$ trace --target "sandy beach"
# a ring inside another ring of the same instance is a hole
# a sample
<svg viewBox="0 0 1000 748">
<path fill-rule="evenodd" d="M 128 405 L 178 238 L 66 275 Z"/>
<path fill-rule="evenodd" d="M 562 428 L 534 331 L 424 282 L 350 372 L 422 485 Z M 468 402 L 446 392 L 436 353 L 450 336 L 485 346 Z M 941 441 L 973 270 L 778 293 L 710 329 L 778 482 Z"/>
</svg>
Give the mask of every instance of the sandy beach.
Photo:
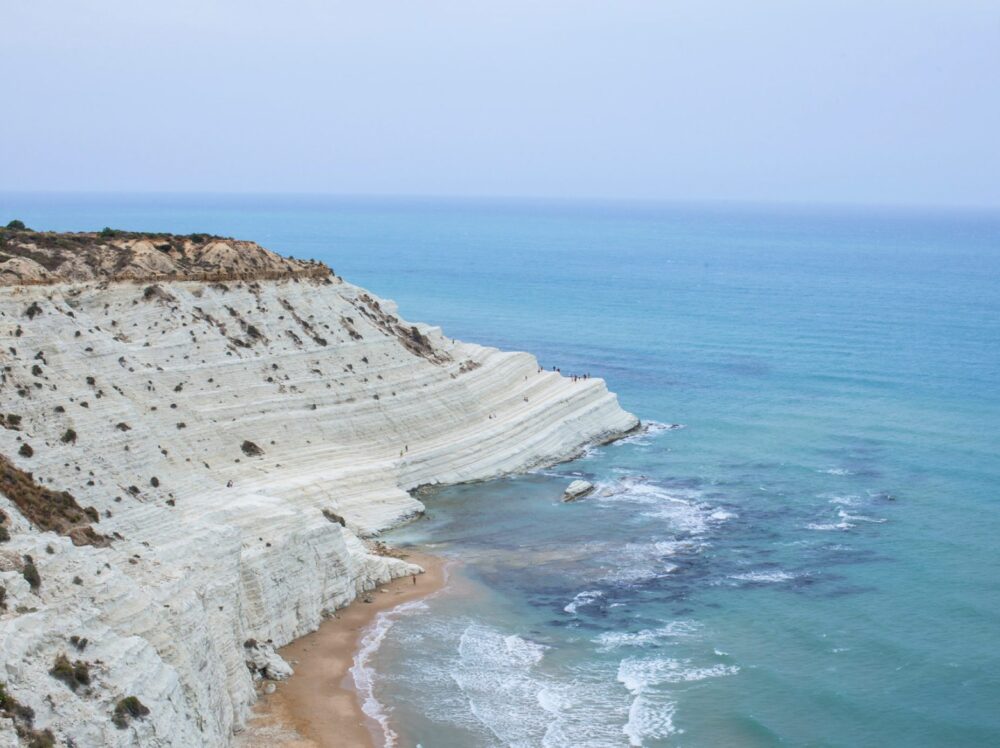
<svg viewBox="0 0 1000 748">
<path fill-rule="evenodd" d="M 441 588 L 445 580 L 443 559 L 407 550 L 406 560 L 420 565 L 426 571 L 416 577 L 416 584 L 410 576 L 397 579 L 361 596 L 354 602 L 323 623 L 318 630 L 297 640 L 280 650 L 281 656 L 293 666 L 295 673 L 288 681 L 277 682 L 274 694 L 262 695 L 244 732 L 237 737 L 237 744 L 243 748 L 260 748 L 279 746 L 290 748 L 342 748 L 346 747 L 377 748 L 381 745 L 381 731 L 378 725 L 364 714 L 349 670 L 363 635 L 378 613 L 390 610 L 403 603 L 423 597 Z M 363 602 L 366 596 L 372 603 Z"/>
</svg>

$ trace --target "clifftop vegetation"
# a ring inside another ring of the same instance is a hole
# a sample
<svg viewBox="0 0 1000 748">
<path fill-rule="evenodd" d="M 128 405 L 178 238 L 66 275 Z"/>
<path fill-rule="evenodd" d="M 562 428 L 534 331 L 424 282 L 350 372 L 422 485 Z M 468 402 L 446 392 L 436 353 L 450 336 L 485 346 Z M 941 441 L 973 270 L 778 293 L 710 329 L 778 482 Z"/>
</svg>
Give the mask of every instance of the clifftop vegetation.
<svg viewBox="0 0 1000 748">
<path fill-rule="evenodd" d="M 265 249 L 256 243 L 202 233 L 183 235 L 164 233 L 122 231 L 108 227 L 99 232 L 68 233 L 36 231 L 26 227 L 22 221 L 13 220 L 0 230 L 0 285 L 30 285 L 67 282 L 110 281 L 201 280 L 214 282 L 230 280 L 255 280 L 289 278 L 329 278 L 332 269 L 319 261 L 287 258 Z"/>
</svg>

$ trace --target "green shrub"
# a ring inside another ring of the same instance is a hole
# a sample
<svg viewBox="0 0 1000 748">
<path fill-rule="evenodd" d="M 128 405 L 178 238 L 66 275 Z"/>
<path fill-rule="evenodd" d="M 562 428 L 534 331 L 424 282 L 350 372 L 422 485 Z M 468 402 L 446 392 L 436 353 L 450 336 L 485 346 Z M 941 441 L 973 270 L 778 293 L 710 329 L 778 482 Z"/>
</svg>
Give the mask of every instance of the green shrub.
<svg viewBox="0 0 1000 748">
<path fill-rule="evenodd" d="M 49 672 L 55 678 L 63 682 L 74 691 L 82 685 L 89 685 L 91 681 L 89 663 L 79 660 L 71 663 L 66 654 L 59 654 Z"/>
<path fill-rule="evenodd" d="M 149 714 L 149 710 L 136 696 L 128 696 L 118 701 L 113 714 L 112 721 L 119 729 L 123 729 L 127 728 L 132 718 L 142 718 Z"/>
<path fill-rule="evenodd" d="M 328 509 L 322 509 L 322 513 L 327 520 L 341 525 L 346 527 L 346 522 L 344 518 L 340 515 Z"/>
<path fill-rule="evenodd" d="M 29 730 L 24 737 L 27 739 L 27 748 L 55 748 L 56 744 L 54 734 L 48 729 L 42 730 Z"/>
<path fill-rule="evenodd" d="M 34 710 L 29 706 L 21 704 L 11 695 L 6 692 L 5 684 L 0 683 L 0 716 L 13 721 L 15 729 L 21 744 L 31 748 L 55 748 L 55 737 L 49 729 L 37 730 L 33 728 Z"/>
<path fill-rule="evenodd" d="M 258 445 L 246 439 L 241 446 L 241 450 L 248 456 L 259 456 L 264 454 L 263 450 Z"/>
<path fill-rule="evenodd" d="M 33 562 L 29 560 L 26 562 L 22 573 L 24 578 L 29 584 L 32 590 L 36 590 L 40 588 L 41 582 L 40 574 Z"/>
<path fill-rule="evenodd" d="M 9 222 L 5 227 L 10 230 L 23 231 L 28 230 L 26 226 L 23 221 L 16 219 Z"/>
</svg>

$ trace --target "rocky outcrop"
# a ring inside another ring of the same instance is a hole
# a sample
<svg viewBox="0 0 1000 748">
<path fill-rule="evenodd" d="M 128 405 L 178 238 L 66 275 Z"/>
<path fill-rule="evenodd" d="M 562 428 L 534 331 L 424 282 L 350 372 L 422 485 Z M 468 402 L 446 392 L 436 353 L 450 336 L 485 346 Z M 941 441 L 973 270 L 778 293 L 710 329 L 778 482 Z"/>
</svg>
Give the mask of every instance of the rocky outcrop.
<svg viewBox="0 0 1000 748">
<path fill-rule="evenodd" d="M 247 274 L 260 265 L 207 242 L 196 251 L 164 249 L 128 245 L 128 261 L 112 263 L 133 280 L 157 275 L 157 283 L 65 282 L 0 287 L 0 452 L 18 480 L 30 475 L 27 510 L 15 496 L 0 495 L 5 541 L 0 540 L 0 679 L 9 697 L 33 712 L 33 727 L 79 746 L 224 746 L 244 722 L 256 696 L 255 677 L 284 673 L 273 649 L 316 628 L 326 615 L 391 578 L 418 570 L 406 561 L 377 554 L 372 537 L 424 508 L 409 492 L 420 485 L 485 479 L 569 458 L 591 443 L 614 438 L 637 425 L 599 379 L 574 381 L 539 369 L 533 356 L 453 341 L 434 327 L 402 321 L 394 306 L 329 274 L 287 274 L 279 279 L 224 282 L 167 281 L 159 275 L 199 258 Z M 96 272 L 70 257 L 53 264 L 35 254 L 31 259 L 57 278 Z M 88 676 L 72 688 L 51 674 L 60 655 Z M 16 740 L 16 724 L 0 715 L 0 746 Z M 62 510 L 43 501 L 64 494 L 73 500 Z M 83 525 L 100 541 L 77 544 Z M 149 713 L 118 707 L 134 697 Z"/>
<path fill-rule="evenodd" d="M 28 257 L 20 256 L 0 255 L 0 285 L 32 284 L 39 283 L 48 283 L 53 281 L 53 277 L 42 265 Z"/>
<path fill-rule="evenodd" d="M 582 480 L 573 480 L 564 491 L 563 498 L 563 502 L 571 502 L 584 497 L 590 494 L 594 491 L 594 485 L 588 481 Z"/>
</svg>

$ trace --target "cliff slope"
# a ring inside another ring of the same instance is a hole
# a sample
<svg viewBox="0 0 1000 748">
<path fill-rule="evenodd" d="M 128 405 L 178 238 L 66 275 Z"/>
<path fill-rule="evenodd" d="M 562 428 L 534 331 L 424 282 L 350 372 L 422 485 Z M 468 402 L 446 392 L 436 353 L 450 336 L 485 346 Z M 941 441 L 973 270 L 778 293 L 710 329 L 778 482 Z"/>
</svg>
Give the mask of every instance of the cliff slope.
<svg viewBox="0 0 1000 748">
<path fill-rule="evenodd" d="M 168 746 L 225 745 L 244 723 L 256 695 L 255 678 L 280 675 L 286 667 L 272 650 L 316 628 L 323 618 L 364 590 L 414 569 L 403 561 L 376 555 L 365 539 L 423 510 L 408 491 L 423 484 L 487 479 L 571 457 L 587 444 L 616 437 L 638 425 L 599 379 L 576 381 L 539 369 L 533 357 L 450 340 L 437 328 L 401 321 L 393 305 L 343 281 L 319 264 L 287 261 L 254 245 L 223 240 L 162 239 L 149 253 L 135 236 L 105 250 L 94 237 L 87 251 L 46 259 L 37 240 L 21 252 L 8 233 L 0 266 L 32 270 L 26 284 L 7 274 L 0 290 L 0 511 L 0 586 L 0 746 L 26 744 L 34 729 L 79 746 L 114 745 Z"/>
</svg>

